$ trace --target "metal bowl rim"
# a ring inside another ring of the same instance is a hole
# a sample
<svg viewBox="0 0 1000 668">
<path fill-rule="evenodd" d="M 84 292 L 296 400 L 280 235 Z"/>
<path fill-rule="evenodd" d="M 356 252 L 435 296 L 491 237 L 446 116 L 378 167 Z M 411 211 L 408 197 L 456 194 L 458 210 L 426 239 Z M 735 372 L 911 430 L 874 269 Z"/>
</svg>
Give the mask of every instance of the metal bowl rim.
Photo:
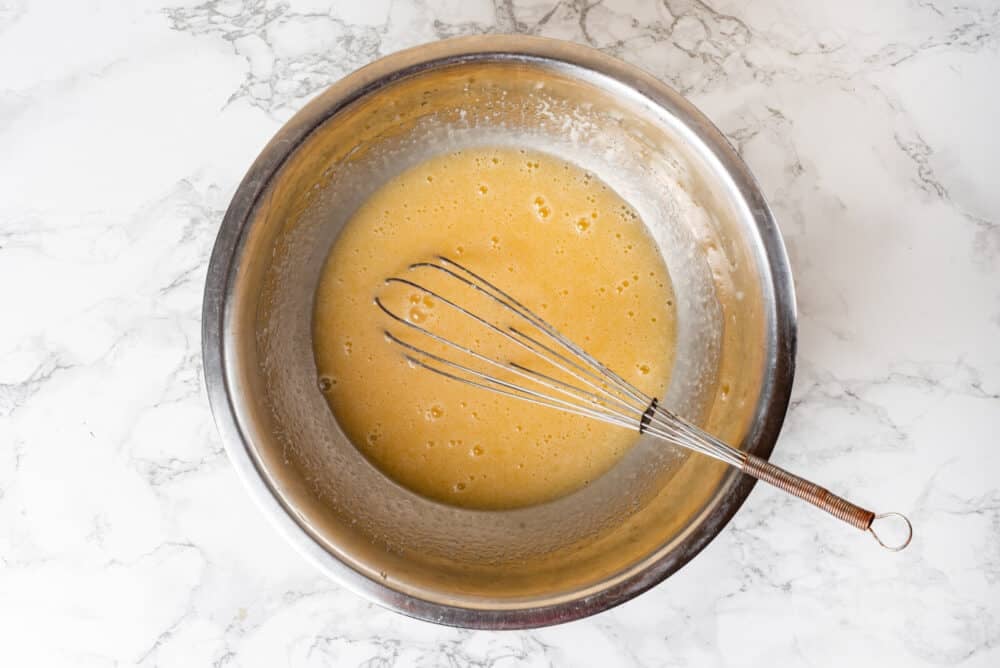
<svg viewBox="0 0 1000 668">
<path fill-rule="evenodd" d="M 393 81 L 430 69 L 471 61 L 514 59 L 590 70 L 623 84 L 684 122 L 723 166 L 752 212 L 770 270 L 773 299 L 773 328 L 764 385 L 755 423 L 757 438 L 743 447 L 766 459 L 773 449 L 787 409 L 793 379 L 796 342 L 796 308 L 790 267 L 780 232 L 752 174 L 721 132 L 698 110 L 667 85 L 638 68 L 589 47 L 547 38 L 504 35 L 453 38 L 394 53 L 349 74 L 310 102 L 280 129 L 259 155 L 240 184 L 223 219 L 209 263 L 204 294 L 202 320 L 202 348 L 205 382 L 212 411 L 230 461 L 253 499 L 280 533 L 323 573 L 346 588 L 379 605 L 415 618 L 452 626 L 483 629 L 511 629 L 534 628 L 576 620 L 617 606 L 663 581 L 693 558 L 719 533 L 745 501 L 755 480 L 732 469 L 710 504 L 691 524 L 674 547 L 626 578 L 589 596 L 542 607 L 488 609 L 452 606 L 415 597 L 360 574 L 325 550 L 297 520 L 267 483 L 250 450 L 250 444 L 240 429 L 225 369 L 225 319 L 239 243 L 257 200 L 272 176 L 317 127 L 352 102 Z"/>
</svg>

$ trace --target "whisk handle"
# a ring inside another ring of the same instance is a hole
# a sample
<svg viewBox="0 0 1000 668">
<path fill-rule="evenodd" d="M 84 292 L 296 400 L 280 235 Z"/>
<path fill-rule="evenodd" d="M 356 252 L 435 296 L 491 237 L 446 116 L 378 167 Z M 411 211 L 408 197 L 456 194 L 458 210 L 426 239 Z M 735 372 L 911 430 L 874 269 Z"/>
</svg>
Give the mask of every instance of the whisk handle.
<svg viewBox="0 0 1000 668">
<path fill-rule="evenodd" d="M 870 532 L 883 547 L 895 551 L 901 550 L 908 545 L 912 536 L 912 526 L 906 517 L 898 513 L 889 513 L 878 515 L 871 511 L 856 505 L 818 485 L 776 466 L 761 458 L 748 454 L 742 466 L 742 471 L 810 503 L 860 530 Z M 900 517 L 905 523 L 906 537 L 895 545 L 886 544 L 872 528 L 873 521 L 890 516 Z"/>
</svg>

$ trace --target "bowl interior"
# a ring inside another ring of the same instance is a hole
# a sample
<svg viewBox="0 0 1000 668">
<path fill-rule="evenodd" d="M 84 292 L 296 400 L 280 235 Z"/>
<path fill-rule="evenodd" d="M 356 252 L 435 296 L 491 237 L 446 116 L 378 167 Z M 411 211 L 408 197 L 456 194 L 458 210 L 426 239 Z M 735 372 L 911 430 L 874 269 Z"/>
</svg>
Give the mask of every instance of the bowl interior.
<svg viewBox="0 0 1000 668">
<path fill-rule="evenodd" d="M 235 246 L 223 319 L 225 372 L 229 401 L 248 451 L 275 498 L 328 557 L 387 589 L 433 605 L 476 610 L 519 610 L 564 605 L 612 588 L 675 552 L 735 484 L 734 474 L 715 462 L 651 440 L 641 440 L 615 468 L 583 490 L 546 504 L 509 511 L 470 511 L 427 500 L 396 484 L 371 465 L 343 435 L 317 386 L 311 339 L 312 299 L 323 261 L 342 226 L 370 192 L 401 171 L 434 154 L 475 145 L 526 147 L 551 153 L 591 171 L 620 193 L 641 215 L 666 260 L 676 292 L 678 349 L 665 405 L 734 444 L 754 442 L 769 377 L 764 363 L 775 347 L 772 278 L 751 207 L 683 112 L 654 104 L 637 89 L 596 71 L 552 59 L 489 55 L 425 63 L 354 92 L 316 121 L 263 187 Z M 399 254 L 401 266 L 413 260 L 404 249 L 387 247 L 384 252 Z M 718 388 L 721 375 L 731 379 L 724 393 Z M 328 103 L 321 96 L 312 111 Z"/>
</svg>

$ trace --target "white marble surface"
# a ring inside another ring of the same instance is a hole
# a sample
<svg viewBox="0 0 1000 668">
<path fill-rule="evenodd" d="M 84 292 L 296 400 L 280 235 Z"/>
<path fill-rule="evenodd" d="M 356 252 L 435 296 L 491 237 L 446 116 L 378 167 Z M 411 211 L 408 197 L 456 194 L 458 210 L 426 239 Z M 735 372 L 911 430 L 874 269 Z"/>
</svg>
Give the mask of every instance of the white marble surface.
<svg viewBox="0 0 1000 668">
<path fill-rule="evenodd" d="M 389 666 L 1000 665 L 1000 183 L 997 166 L 1000 149 L 1000 8 L 987 0 L 848 2 L 441 0 L 135 2 L 0 0 L 0 666 Z M 542 631 L 496 633 L 459 631 L 414 621 L 374 607 L 320 577 L 274 533 L 248 499 L 225 458 L 204 397 L 199 358 L 200 299 L 207 259 L 224 207 L 247 166 L 279 125 L 321 88 L 371 59 L 413 44 L 457 34 L 514 30 L 586 42 L 647 68 L 686 94 L 726 132 L 761 181 L 790 248 L 801 310 L 799 367 L 790 415 L 774 459 L 871 504 L 910 512 L 919 532 L 910 550 L 894 556 L 801 503 L 759 486 L 731 525 L 694 562 L 652 592 L 598 617 Z"/>
</svg>

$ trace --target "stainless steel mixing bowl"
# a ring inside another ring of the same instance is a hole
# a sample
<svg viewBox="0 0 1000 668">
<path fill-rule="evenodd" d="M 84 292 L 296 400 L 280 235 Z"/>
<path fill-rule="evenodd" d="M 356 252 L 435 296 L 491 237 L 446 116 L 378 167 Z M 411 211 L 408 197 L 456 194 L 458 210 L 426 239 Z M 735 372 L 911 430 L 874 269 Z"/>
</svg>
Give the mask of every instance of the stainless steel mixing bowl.
<svg viewBox="0 0 1000 668">
<path fill-rule="evenodd" d="M 752 488 L 752 480 L 703 457 L 642 440 L 612 470 L 579 492 L 546 504 L 508 511 L 465 510 L 422 498 L 383 475 L 344 437 L 318 388 L 310 338 L 313 295 L 323 260 L 344 223 L 368 194 L 398 172 L 438 152 L 476 145 L 505 145 L 545 150 L 588 169 L 616 189 L 642 216 L 666 260 L 676 291 L 679 349 L 665 403 L 680 414 L 744 449 L 766 458 L 773 446 L 785 413 L 793 372 L 795 335 L 794 294 L 783 244 L 767 207 L 747 168 L 707 118 L 655 78 L 587 47 L 537 38 L 494 36 L 448 40 L 395 54 L 365 67 L 332 86 L 289 121 L 265 148 L 239 187 L 224 218 L 209 266 L 203 313 L 203 353 L 208 394 L 228 453 L 252 495 L 285 536 L 332 579 L 384 606 L 434 622 L 480 628 L 534 627 L 579 618 L 619 604 L 663 580 L 698 553 L 734 514 Z M 406 262 L 405 249 L 384 248 Z"/>
</svg>

